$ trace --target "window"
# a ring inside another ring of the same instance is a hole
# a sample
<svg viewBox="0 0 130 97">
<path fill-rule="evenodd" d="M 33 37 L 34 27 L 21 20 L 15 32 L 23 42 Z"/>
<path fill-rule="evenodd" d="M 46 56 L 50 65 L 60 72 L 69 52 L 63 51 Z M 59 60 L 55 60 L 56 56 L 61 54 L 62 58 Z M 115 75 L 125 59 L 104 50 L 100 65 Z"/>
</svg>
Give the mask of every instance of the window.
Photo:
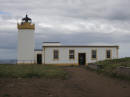
<svg viewBox="0 0 130 97">
<path fill-rule="evenodd" d="M 92 59 L 96 59 L 97 57 L 97 51 L 96 50 L 92 50 Z"/>
<path fill-rule="evenodd" d="M 54 50 L 53 55 L 54 60 L 55 59 L 59 59 L 59 51 L 58 50 Z"/>
<path fill-rule="evenodd" d="M 69 50 L 69 59 L 74 59 L 74 50 Z"/>
<path fill-rule="evenodd" d="M 107 50 L 106 53 L 106 58 L 111 58 L 111 50 Z"/>
</svg>

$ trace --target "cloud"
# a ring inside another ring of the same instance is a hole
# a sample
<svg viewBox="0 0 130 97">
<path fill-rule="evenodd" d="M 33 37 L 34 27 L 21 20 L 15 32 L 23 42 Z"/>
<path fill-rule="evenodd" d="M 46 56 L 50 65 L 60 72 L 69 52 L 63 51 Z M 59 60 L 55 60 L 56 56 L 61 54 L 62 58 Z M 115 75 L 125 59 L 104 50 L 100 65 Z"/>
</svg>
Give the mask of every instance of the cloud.
<svg viewBox="0 0 130 97">
<path fill-rule="evenodd" d="M 127 52 L 129 52 L 130 46 L 129 42 L 130 40 L 130 26 L 129 28 L 130 22 L 130 11 L 127 9 L 130 9 L 130 0 L 76 0 L 37 0 L 39 1 L 33 0 L 20 0 L 22 1 L 14 0 L 11 1 L 7 0 L 1 0 L 0 3 L 0 49 L 2 49 L 0 53 L 6 53 L 4 58 L 10 58 L 11 54 L 15 58 L 16 58 L 17 36 L 17 22 L 20 22 L 21 18 L 23 18 L 27 12 L 29 14 L 36 26 L 35 36 L 36 46 L 35 48 L 41 48 L 42 42 L 45 41 L 59 41 L 65 44 L 117 44 L 121 46 L 120 51 L 121 52 L 120 56 L 130 56 Z M 2 58 L 2 55 L 0 54 L 0 58 Z M 8 56 L 9 54 L 10 52 L 10 56 Z M 2 50 L 5 49 L 5 51 Z"/>
</svg>

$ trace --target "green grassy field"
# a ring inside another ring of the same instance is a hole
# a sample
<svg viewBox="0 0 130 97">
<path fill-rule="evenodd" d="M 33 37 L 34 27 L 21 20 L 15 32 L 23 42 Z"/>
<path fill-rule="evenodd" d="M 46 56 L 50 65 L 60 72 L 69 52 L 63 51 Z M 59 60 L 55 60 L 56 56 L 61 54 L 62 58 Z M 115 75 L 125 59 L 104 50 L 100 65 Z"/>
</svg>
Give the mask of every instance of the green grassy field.
<svg viewBox="0 0 130 97">
<path fill-rule="evenodd" d="M 116 68 L 120 66 L 130 67 L 130 58 L 122 58 L 120 59 L 116 59 L 110 60 L 100 61 L 95 64 L 99 65 L 103 65 L 102 66 L 103 69 L 101 69 L 107 72 L 110 72 L 114 70 Z"/>
<path fill-rule="evenodd" d="M 35 77 L 42 78 L 40 77 L 45 78 L 57 78 L 66 79 L 68 74 L 66 74 L 68 73 L 64 71 L 63 68 L 59 67 L 60 66 L 56 66 L 46 65 L 48 66 L 44 65 L 0 65 L 0 78 L 4 77 L 5 78 L 30 78 Z"/>
<path fill-rule="evenodd" d="M 111 75 L 109 76 L 116 77 L 122 79 L 129 79 L 130 81 L 130 77 L 128 76 L 126 76 L 120 75 L 115 72 L 116 68 L 122 66 L 126 67 L 130 67 L 130 57 L 126 57 L 128 58 L 123 58 L 110 60 L 100 61 L 93 64 L 95 64 L 101 67 L 100 68 L 100 69 L 97 70 L 97 72 L 106 74 L 107 75 Z"/>
<path fill-rule="evenodd" d="M 110 60 L 100 61 L 95 64 L 99 65 L 103 65 L 105 67 L 107 66 L 110 67 L 114 68 L 112 67 L 123 66 L 130 67 L 130 57 L 126 57 L 128 58 L 123 58 Z"/>
</svg>

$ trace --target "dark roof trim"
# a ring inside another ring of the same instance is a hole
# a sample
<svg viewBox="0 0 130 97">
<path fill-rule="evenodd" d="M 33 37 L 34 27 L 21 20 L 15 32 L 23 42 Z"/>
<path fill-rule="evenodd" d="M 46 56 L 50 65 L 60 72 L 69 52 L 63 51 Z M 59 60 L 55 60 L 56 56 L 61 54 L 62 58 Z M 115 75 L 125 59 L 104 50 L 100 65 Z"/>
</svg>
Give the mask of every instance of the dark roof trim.
<svg viewBox="0 0 130 97">
<path fill-rule="evenodd" d="M 61 43 L 59 42 L 42 42 L 45 43 Z"/>
<path fill-rule="evenodd" d="M 36 49 L 33 51 L 42 51 L 42 49 Z"/>
<path fill-rule="evenodd" d="M 119 46 L 115 45 L 111 46 L 105 45 L 107 46 L 101 46 L 103 45 L 97 46 L 88 46 L 76 45 L 63 45 L 59 46 L 42 46 L 45 47 L 98 47 L 96 48 L 101 47 L 114 47 L 119 48 Z"/>
</svg>

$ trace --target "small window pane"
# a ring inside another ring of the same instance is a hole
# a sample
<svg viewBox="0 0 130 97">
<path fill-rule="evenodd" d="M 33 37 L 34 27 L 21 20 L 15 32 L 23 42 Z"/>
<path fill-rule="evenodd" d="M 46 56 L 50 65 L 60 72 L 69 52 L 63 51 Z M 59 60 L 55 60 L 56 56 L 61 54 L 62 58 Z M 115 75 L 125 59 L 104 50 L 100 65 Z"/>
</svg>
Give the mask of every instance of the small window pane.
<svg viewBox="0 0 130 97">
<path fill-rule="evenodd" d="M 106 54 L 107 52 L 107 58 L 111 58 L 111 51 L 109 50 L 107 50 Z"/>
<path fill-rule="evenodd" d="M 54 57 L 53 55 L 54 59 L 58 59 L 59 58 L 59 54 L 58 50 L 54 50 Z"/>
<path fill-rule="evenodd" d="M 69 57 L 70 59 L 74 59 L 74 50 L 69 50 Z"/>
<path fill-rule="evenodd" d="M 97 57 L 96 52 L 96 50 L 92 50 L 92 58 L 96 58 Z"/>
</svg>

